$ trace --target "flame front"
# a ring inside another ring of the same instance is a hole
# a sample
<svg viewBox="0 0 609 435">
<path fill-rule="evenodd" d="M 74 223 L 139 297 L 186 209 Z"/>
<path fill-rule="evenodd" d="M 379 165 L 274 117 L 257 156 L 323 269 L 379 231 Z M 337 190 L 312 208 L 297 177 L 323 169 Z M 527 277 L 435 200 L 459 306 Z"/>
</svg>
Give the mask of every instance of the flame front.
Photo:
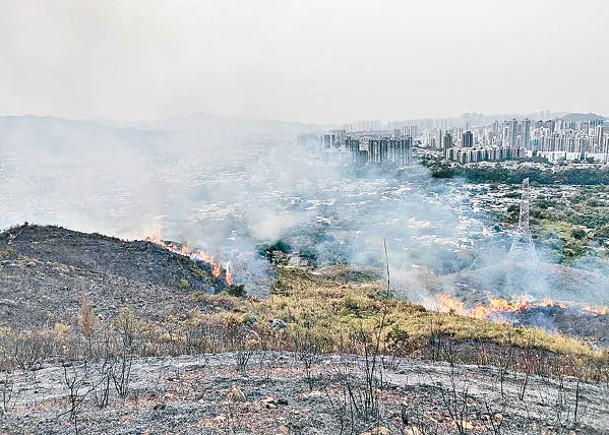
<svg viewBox="0 0 609 435">
<path fill-rule="evenodd" d="M 450 296 L 446 294 L 442 294 L 437 297 L 436 301 L 439 306 L 440 310 L 463 316 L 469 316 L 472 311 L 465 309 L 465 308 L 463 303 L 454 299 Z"/>
<path fill-rule="evenodd" d="M 145 238 L 145 240 L 169 251 L 174 253 L 188 257 L 192 259 L 201 261 L 211 266 L 211 273 L 214 278 L 219 278 L 222 272 L 222 268 L 220 263 L 216 262 L 215 259 L 204 251 L 191 251 L 182 245 L 177 245 L 171 242 L 165 242 L 156 235 Z M 225 279 L 227 284 L 232 285 L 234 281 L 233 278 L 232 273 L 228 268 L 228 263 L 227 265 Z"/>
<path fill-rule="evenodd" d="M 590 305 L 584 305 L 582 309 L 584 311 L 595 314 L 600 315 L 605 315 L 609 314 L 609 308 L 605 306 L 606 307 L 594 307 Z"/>
<path fill-rule="evenodd" d="M 484 320 L 488 320 L 496 315 L 501 318 L 500 314 L 521 312 L 530 308 L 541 307 L 547 308 L 556 307 L 563 309 L 567 309 L 568 305 L 563 302 L 556 302 L 548 298 L 546 298 L 538 302 L 532 302 L 525 295 L 513 301 L 509 301 L 502 298 L 490 298 L 488 305 L 478 304 L 471 308 L 466 308 L 463 302 L 458 301 L 446 294 L 441 294 L 436 299 L 437 308 L 441 311 L 463 316 Z M 609 314 L 609 307 L 592 307 L 588 305 L 581 307 L 581 311 L 599 315 L 605 315 Z"/>
</svg>

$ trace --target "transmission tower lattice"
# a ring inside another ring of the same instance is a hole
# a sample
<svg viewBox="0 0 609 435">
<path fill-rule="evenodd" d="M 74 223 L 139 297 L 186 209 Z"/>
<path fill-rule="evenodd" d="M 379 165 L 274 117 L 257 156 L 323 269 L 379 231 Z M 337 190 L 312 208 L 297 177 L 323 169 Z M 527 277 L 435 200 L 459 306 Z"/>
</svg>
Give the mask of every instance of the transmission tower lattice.
<svg viewBox="0 0 609 435">
<path fill-rule="evenodd" d="M 538 259 L 537 256 L 534 243 L 531 235 L 529 223 L 530 207 L 530 191 L 529 178 L 525 178 L 522 184 L 522 195 L 520 203 L 520 208 L 518 229 L 514 235 L 509 254 L 510 260 L 514 262 L 532 262 L 536 263 Z"/>
</svg>

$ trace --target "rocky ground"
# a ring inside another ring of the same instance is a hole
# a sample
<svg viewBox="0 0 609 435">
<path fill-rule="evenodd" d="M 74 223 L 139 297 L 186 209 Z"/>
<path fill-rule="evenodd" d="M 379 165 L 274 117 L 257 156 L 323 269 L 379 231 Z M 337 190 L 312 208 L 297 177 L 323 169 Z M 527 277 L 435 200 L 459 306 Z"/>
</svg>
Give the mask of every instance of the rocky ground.
<svg viewBox="0 0 609 435">
<path fill-rule="evenodd" d="M 176 254 L 147 241 L 126 241 L 97 234 L 86 234 L 51 226 L 26 225 L 0 232 L 0 326 L 8 326 L 16 328 L 52 326 L 56 322 L 71 324 L 76 317 L 85 298 L 90 300 L 98 316 L 105 318 L 113 317 L 120 307 L 130 307 L 137 310 L 145 318 L 152 320 L 161 320 L 169 313 L 192 307 L 192 293 L 197 292 L 217 293 L 227 286 L 223 275 L 216 278 L 211 275 L 212 268 L 209 264 Z"/>
<path fill-rule="evenodd" d="M 369 390 L 366 386 L 366 359 L 350 356 L 330 356 L 315 358 L 309 372 L 295 354 L 285 353 L 226 354 L 133 360 L 128 396 L 121 400 L 111 384 L 109 405 L 101 409 L 96 403 L 104 387 L 98 384 L 100 365 L 63 367 L 49 366 L 33 372 L 17 372 L 13 374 L 12 396 L 0 426 L 2 433 L 70 434 L 76 432 L 86 434 L 295 434 L 361 433 L 382 434 L 444 434 L 459 433 L 486 434 L 604 434 L 609 432 L 609 391 L 606 385 L 579 383 L 573 379 L 558 380 L 507 373 L 502 383 L 500 371 L 494 368 L 471 366 L 456 366 L 404 359 L 380 359 L 370 377 L 375 380 Z M 74 397 L 84 399 L 76 409 L 76 424 L 70 421 L 70 397 L 66 379 L 79 379 Z M 3 392 L 7 391 L 7 383 L 2 383 Z M 374 414 L 378 400 L 378 419 Z M 248 358 L 247 365 L 239 364 Z"/>
</svg>

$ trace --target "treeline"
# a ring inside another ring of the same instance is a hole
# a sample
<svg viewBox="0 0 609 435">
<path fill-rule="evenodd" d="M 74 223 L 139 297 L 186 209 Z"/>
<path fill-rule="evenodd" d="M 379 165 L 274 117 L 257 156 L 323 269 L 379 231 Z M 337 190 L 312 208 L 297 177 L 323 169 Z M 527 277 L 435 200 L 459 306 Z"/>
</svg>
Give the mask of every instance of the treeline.
<svg viewBox="0 0 609 435">
<path fill-rule="evenodd" d="M 609 170 L 600 168 L 562 168 L 556 171 L 525 167 L 521 168 L 506 168 L 502 166 L 487 166 L 451 167 L 447 165 L 438 164 L 434 164 L 429 167 L 434 178 L 447 178 L 460 177 L 469 182 L 476 183 L 497 183 L 516 184 L 521 183 L 523 179 L 529 178 L 532 183 L 545 184 L 598 185 L 609 185 Z"/>
</svg>

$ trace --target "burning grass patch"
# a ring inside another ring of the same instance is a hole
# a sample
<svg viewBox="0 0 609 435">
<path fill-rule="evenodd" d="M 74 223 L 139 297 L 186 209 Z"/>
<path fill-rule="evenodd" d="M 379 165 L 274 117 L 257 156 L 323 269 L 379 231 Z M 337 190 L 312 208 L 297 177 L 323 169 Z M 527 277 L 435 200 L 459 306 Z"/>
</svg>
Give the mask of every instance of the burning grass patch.
<svg viewBox="0 0 609 435">
<path fill-rule="evenodd" d="M 278 269 L 277 280 L 272 294 L 266 301 L 221 294 L 192 293 L 192 310 L 175 313 L 161 322 L 145 321 L 136 311 L 122 310 L 116 318 L 96 321 L 93 331 L 86 337 L 76 318 L 73 325 L 58 325 L 51 329 L 20 331 L 5 329 L 0 336 L 5 351 L 2 363 L 5 367 L 36 367 L 48 359 L 71 360 L 115 358 L 126 356 L 158 356 L 234 352 L 238 360 L 246 359 L 251 352 L 275 350 L 295 352 L 304 363 L 314 360 L 316 355 L 328 353 L 363 354 L 367 345 L 379 337 L 379 351 L 386 355 L 470 364 L 489 365 L 533 372 L 543 370 L 548 373 L 553 371 L 590 378 L 609 379 L 608 361 L 609 353 L 594 349 L 584 342 L 557 334 L 549 334 L 541 330 L 427 310 L 421 306 L 388 298 L 384 282 L 377 280 L 372 272 L 362 271 L 358 275 L 361 279 L 350 281 L 347 268 L 338 267 L 322 273 L 297 268 L 283 267 Z"/>
<path fill-rule="evenodd" d="M 335 336 L 355 328 L 362 327 L 370 332 L 378 325 L 383 315 L 385 324 L 383 337 L 387 343 L 407 340 L 423 342 L 435 336 L 449 337 L 456 340 L 482 340 L 501 345 L 507 345 L 522 348 L 535 348 L 555 353 L 589 358 L 600 357 L 603 353 L 594 351 L 589 345 L 578 340 L 557 334 L 549 334 L 537 328 L 518 327 L 502 322 L 492 322 L 446 313 L 435 312 L 414 304 L 386 298 L 384 284 L 381 280 L 357 283 L 341 282 L 330 275 L 321 275 L 298 269 L 280 268 L 272 297 L 260 304 L 268 308 L 267 312 L 286 321 L 294 328 L 310 324 L 322 329 L 327 336 Z"/>
</svg>

